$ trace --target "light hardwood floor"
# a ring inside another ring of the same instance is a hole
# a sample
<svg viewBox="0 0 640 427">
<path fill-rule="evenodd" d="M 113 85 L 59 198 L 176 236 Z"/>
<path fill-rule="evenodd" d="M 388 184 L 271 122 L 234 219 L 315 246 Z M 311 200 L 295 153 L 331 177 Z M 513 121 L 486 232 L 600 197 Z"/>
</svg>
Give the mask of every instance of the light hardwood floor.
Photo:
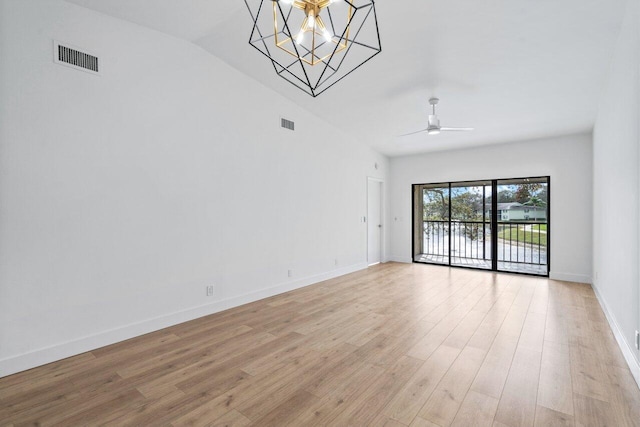
<svg viewBox="0 0 640 427">
<path fill-rule="evenodd" d="M 131 425 L 300 426 L 323 425 L 348 426 L 493 426 L 640 426 L 640 394 L 590 286 L 531 277 L 422 265 L 389 263 L 253 303 L 0 379 L 0 425 Z"/>
</svg>

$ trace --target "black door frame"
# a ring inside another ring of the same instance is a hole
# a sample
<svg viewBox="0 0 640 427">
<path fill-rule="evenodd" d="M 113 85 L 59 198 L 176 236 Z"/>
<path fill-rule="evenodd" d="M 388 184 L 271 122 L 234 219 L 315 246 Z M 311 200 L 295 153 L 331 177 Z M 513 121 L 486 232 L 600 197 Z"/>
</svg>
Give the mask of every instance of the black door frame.
<svg viewBox="0 0 640 427">
<path fill-rule="evenodd" d="M 539 277 L 549 277 L 551 265 L 551 176 L 537 176 L 535 177 L 484 179 L 415 184 L 411 187 L 412 218 L 411 255 L 412 263 L 426 264 L 478 270 L 505 273 L 518 274 Z M 415 222 L 416 196 L 415 188 L 420 186 L 433 185 L 438 185 L 449 188 L 449 216 L 448 216 L 449 228 L 451 231 L 451 188 L 453 184 L 477 183 L 478 182 L 491 182 L 492 192 L 491 238 L 492 236 L 491 244 L 492 250 L 491 269 L 472 267 L 474 266 L 451 265 L 451 232 L 448 233 L 449 245 L 448 264 L 416 261 L 415 256 L 415 247 L 416 229 Z M 497 209 L 498 199 L 498 181 L 525 180 L 540 180 L 546 178 L 547 188 L 547 253 L 546 274 L 542 275 L 533 273 L 512 271 L 498 270 L 498 260 L 496 255 L 498 251 L 498 239 L 496 238 L 498 227 Z"/>
</svg>

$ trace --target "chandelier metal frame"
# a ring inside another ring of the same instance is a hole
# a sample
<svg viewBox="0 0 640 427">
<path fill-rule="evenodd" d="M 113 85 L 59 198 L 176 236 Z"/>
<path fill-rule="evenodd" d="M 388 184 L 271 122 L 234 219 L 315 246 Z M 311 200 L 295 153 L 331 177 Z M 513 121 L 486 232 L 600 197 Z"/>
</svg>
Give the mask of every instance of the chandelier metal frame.
<svg viewBox="0 0 640 427">
<path fill-rule="evenodd" d="M 381 52 L 381 46 L 374 0 L 244 0 L 253 21 L 253 26 L 249 41 L 252 46 L 270 59 L 276 73 L 290 83 L 314 97 L 319 95 L 357 69 Z"/>
</svg>

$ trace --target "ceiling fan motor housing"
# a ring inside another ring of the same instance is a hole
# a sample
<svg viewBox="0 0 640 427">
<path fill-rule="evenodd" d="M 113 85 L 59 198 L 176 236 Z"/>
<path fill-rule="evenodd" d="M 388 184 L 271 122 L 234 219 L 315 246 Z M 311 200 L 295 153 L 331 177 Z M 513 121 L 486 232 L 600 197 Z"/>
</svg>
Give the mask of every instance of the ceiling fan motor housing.
<svg viewBox="0 0 640 427">
<path fill-rule="evenodd" d="M 440 122 L 437 116 L 435 115 L 429 115 L 428 120 L 428 129 L 435 129 L 440 128 Z"/>
</svg>

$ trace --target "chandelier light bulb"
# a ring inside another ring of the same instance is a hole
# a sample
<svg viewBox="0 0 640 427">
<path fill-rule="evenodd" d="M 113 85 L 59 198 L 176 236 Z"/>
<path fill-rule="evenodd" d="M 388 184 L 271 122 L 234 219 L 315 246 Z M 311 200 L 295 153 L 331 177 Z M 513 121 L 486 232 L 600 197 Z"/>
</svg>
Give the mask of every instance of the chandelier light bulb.
<svg viewBox="0 0 640 427">
<path fill-rule="evenodd" d="M 316 21 L 316 19 L 313 11 L 310 11 L 308 16 L 307 23 L 307 29 L 312 30 L 314 29 Z"/>
<path fill-rule="evenodd" d="M 323 36 L 326 42 L 331 42 L 332 38 L 332 37 L 328 30 L 325 28 L 323 31 Z"/>
<path fill-rule="evenodd" d="M 303 43 L 304 39 L 304 31 L 301 30 L 296 37 L 296 42 L 299 46 L 300 45 Z"/>
</svg>

